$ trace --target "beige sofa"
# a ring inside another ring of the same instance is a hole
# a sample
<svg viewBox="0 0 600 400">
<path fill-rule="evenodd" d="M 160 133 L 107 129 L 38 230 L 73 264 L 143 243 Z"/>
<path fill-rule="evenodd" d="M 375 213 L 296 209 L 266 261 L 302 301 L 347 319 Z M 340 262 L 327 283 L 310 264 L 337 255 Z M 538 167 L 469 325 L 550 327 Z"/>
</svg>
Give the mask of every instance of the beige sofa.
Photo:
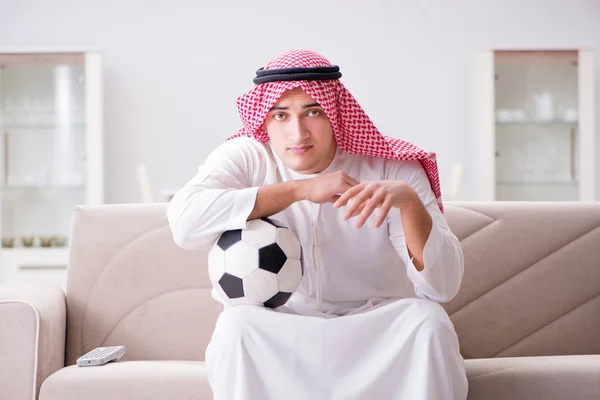
<svg viewBox="0 0 600 400">
<path fill-rule="evenodd" d="M 0 400 L 34 399 L 39 390 L 41 400 L 98 399 L 212 399 L 202 361 L 220 306 L 210 298 L 206 264 L 206 251 L 184 251 L 174 246 L 165 217 L 166 204 L 82 207 L 75 210 L 66 298 L 60 289 L 38 285 L 13 285 L 0 287 Z M 600 204 L 566 203 L 499 203 L 446 203 L 446 216 L 452 229 L 462 242 L 466 261 L 464 282 L 459 295 L 445 306 L 455 324 L 469 376 L 469 399 L 493 400 L 498 399 L 600 399 L 600 354 L 600 320 Z M 80 368 L 74 365 L 75 359 L 96 346 L 126 344 L 127 353 L 121 361 L 100 367 Z"/>
</svg>

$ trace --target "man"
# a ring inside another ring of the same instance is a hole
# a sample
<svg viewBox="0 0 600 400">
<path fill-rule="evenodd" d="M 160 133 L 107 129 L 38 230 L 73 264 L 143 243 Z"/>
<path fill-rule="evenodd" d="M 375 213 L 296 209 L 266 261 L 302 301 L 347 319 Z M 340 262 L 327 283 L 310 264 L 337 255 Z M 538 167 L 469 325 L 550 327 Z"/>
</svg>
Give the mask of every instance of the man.
<svg viewBox="0 0 600 400">
<path fill-rule="evenodd" d="M 298 50 L 282 53 L 256 72 L 255 87 L 237 100 L 244 128 L 211 153 L 194 178 L 174 196 L 167 211 L 175 242 L 183 248 L 197 248 L 212 243 L 225 230 L 244 229 L 248 220 L 270 215 L 290 228 L 301 241 L 306 271 L 299 288 L 285 305 L 276 310 L 253 306 L 226 307 L 219 317 L 206 357 L 208 378 L 216 400 L 243 399 L 259 400 L 282 399 L 466 399 L 467 387 L 466 374 L 453 325 L 439 302 L 449 301 L 459 290 L 464 268 L 462 249 L 443 217 L 435 157 L 409 143 L 380 134 L 353 97 L 340 82 L 340 69 L 313 51 Z"/>
</svg>

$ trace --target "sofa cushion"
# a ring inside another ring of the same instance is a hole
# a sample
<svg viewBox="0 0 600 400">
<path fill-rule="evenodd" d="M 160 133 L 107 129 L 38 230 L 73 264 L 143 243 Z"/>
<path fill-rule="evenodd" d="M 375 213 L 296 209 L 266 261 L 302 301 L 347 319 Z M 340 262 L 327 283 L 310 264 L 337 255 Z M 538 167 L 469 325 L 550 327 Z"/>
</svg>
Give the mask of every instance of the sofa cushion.
<svg viewBox="0 0 600 400">
<path fill-rule="evenodd" d="M 208 400 L 213 398 L 206 376 L 204 362 L 188 361 L 118 361 L 95 367 L 79 367 L 75 365 L 64 368 L 51 375 L 42 385 L 39 400 L 46 400 L 87 399 L 136 400 L 168 399 L 187 400 Z"/>
<path fill-rule="evenodd" d="M 571 399 L 583 400 L 588 399 L 598 399 L 600 391 L 600 355 L 577 355 L 573 356 L 525 357 L 479 359 L 465 360 L 469 385 L 469 400 L 481 399 L 492 400 L 502 400 L 509 399 L 513 400 L 530 399 L 558 400 Z"/>
</svg>

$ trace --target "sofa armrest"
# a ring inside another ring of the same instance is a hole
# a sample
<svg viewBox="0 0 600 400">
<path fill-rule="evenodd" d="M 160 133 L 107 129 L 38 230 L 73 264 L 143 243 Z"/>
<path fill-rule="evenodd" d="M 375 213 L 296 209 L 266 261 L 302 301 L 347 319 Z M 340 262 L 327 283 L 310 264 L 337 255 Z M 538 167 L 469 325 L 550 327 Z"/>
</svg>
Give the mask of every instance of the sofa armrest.
<svg viewBox="0 0 600 400">
<path fill-rule="evenodd" d="M 41 385 L 48 376 L 64 366 L 66 323 L 66 295 L 60 287 L 39 283 L 12 283 L 0 285 L 0 399 L 29 399 L 36 400 Z"/>
</svg>

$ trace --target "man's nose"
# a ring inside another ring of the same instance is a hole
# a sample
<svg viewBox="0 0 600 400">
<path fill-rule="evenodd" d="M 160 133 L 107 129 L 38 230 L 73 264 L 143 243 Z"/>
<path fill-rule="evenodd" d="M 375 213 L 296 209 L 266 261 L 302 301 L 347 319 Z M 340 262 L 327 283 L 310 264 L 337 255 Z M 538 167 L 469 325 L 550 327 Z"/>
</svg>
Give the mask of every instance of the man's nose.
<svg viewBox="0 0 600 400">
<path fill-rule="evenodd" d="M 299 141 L 307 138 L 310 134 L 307 128 L 301 119 L 295 119 L 290 125 L 289 133 L 290 139 L 295 141 Z"/>
</svg>

